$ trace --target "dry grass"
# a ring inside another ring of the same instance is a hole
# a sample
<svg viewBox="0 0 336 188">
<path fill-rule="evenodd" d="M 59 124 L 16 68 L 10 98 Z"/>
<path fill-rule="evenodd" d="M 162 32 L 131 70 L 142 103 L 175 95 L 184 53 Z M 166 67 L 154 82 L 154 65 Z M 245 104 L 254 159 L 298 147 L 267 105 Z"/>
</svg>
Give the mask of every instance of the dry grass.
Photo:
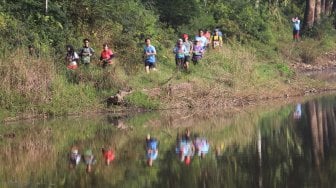
<svg viewBox="0 0 336 188">
<path fill-rule="evenodd" d="M 47 102 L 49 99 L 49 88 L 53 78 L 54 72 L 54 68 L 53 64 L 49 61 L 42 59 L 32 58 L 27 55 L 22 53 L 23 50 L 19 49 L 14 53 L 8 57 L 4 60 L 0 60 L 0 74 L 2 78 L 2 82 L 0 83 L 0 87 L 2 91 L 8 94 L 16 93 L 29 100 L 33 103 L 38 102 Z"/>
</svg>

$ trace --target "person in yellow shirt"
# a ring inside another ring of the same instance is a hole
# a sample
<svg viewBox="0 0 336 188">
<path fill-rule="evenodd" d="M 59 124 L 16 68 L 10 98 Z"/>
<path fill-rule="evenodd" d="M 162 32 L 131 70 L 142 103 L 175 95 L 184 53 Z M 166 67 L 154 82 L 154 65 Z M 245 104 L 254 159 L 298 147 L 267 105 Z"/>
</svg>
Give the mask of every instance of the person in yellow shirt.
<svg viewBox="0 0 336 188">
<path fill-rule="evenodd" d="M 222 36 L 219 35 L 219 30 L 215 30 L 214 34 L 211 39 L 212 48 L 215 49 L 220 49 L 218 48 L 222 47 L 223 43 Z"/>
</svg>

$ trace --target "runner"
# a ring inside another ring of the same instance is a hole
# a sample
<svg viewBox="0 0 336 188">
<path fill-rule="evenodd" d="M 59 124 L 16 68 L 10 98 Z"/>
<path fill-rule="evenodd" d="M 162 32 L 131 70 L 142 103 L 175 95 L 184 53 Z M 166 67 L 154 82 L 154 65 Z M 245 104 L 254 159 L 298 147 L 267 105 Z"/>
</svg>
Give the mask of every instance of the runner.
<svg viewBox="0 0 336 188">
<path fill-rule="evenodd" d="M 79 60 L 79 56 L 78 55 L 74 50 L 73 46 L 72 45 L 68 45 L 66 46 L 67 52 L 66 56 L 67 68 L 73 70 L 78 68 L 77 60 L 78 61 Z"/>
<path fill-rule="evenodd" d="M 202 29 L 200 29 L 198 34 L 195 38 L 195 41 L 199 41 L 201 42 L 200 44 L 205 51 L 207 44 L 207 39 L 204 35 L 204 33 Z"/>
<path fill-rule="evenodd" d="M 207 40 L 207 43 L 206 48 L 209 48 L 209 46 L 211 42 L 211 35 L 210 31 L 206 29 L 204 35 L 204 36 Z"/>
<path fill-rule="evenodd" d="M 182 36 L 183 38 L 183 42 L 184 40 L 183 45 L 185 46 L 186 50 L 184 62 L 186 70 L 190 69 L 189 68 L 189 63 L 191 58 L 191 54 L 193 47 L 193 46 L 192 42 L 188 40 L 188 36 L 187 34 L 183 34 Z"/>
<path fill-rule="evenodd" d="M 113 64 L 112 59 L 113 57 L 114 59 L 114 54 L 111 49 L 110 50 L 108 46 L 105 42 L 105 44 L 103 44 L 103 52 L 102 50 L 100 58 L 102 65 L 102 67 L 104 68 L 108 67 L 106 66 L 109 65 Z"/>
<path fill-rule="evenodd" d="M 151 45 L 151 40 L 148 38 L 145 39 L 146 47 L 145 45 L 143 53 L 144 55 L 144 60 L 146 73 L 149 73 L 151 69 L 152 70 L 156 71 L 156 55 L 156 51 L 155 47 Z"/>
<path fill-rule="evenodd" d="M 85 65 L 89 65 L 91 61 L 91 57 L 94 53 L 94 52 L 93 48 L 89 47 L 89 38 L 88 40 L 87 38 L 83 40 L 84 45 L 81 50 L 80 49 L 79 55 L 81 58 L 81 62 Z"/>
<path fill-rule="evenodd" d="M 212 44 L 212 48 L 215 49 L 220 49 L 218 48 L 222 47 L 223 42 L 222 40 L 222 36 L 219 36 L 219 31 L 217 30 L 215 30 L 214 35 L 213 34 L 211 42 Z"/>
<path fill-rule="evenodd" d="M 204 49 L 202 45 L 201 46 L 201 41 L 198 39 L 196 39 L 195 44 L 193 47 L 193 50 L 192 51 L 193 55 L 192 60 L 195 65 L 199 63 L 199 62 L 202 58 L 203 57 Z"/>
<path fill-rule="evenodd" d="M 181 39 L 180 38 L 177 42 L 177 43 L 174 49 L 173 48 L 173 52 L 175 55 L 176 68 L 179 69 L 181 69 L 185 67 L 184 62 L 185 60 L 186 48 L 183 44 L 183 40 Z"/>
</svg>

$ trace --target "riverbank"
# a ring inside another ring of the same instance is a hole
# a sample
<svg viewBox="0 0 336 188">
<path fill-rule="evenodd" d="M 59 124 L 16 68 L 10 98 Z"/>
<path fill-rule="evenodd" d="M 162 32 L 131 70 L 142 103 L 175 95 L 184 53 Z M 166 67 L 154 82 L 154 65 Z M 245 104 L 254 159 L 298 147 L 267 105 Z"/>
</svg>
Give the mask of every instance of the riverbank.
<svg viewBox="0 0 336 188">
<path fill-rule="evenodd" d="M 152 98 L 160 98 L 162 101 L 161 107 L 157 109 L 146 109 L 137 107 L 123 106 L 103 107 L 75 113 L 67 113 L 66 116 L 83 116 L 84 114 L 87 116 L 95 116 L 98 114 L 112 113 L 116 116 L 123 116 L 130 113 L 136 113 L 157 110 L 179 111 L 183 115 L 188 115 L 191 110 L 193 115 L 198 114 L 203 114 L 205 110 L 207 113 L 215 111 L 240 111 L 255 106 L 278 104 L 287 104 L 293 102 L 302 100 L 301 97 L 312 97 L 336 92 L 336 88 L 332 83 L 313 80 L 317 85 L 307 85 L 304 87 L 300 87 L 295 84 L 288 83 L 288 87 L 283 90 L 270 90 L 262 92 L 254 90 L 246 91 L 245 92 L 237 91 L 234 93 L 227 90 L 221 90 L 217 88 L 208 88 L 204 90 L 190 83 L 182 83 L 161 88 L 145 89 L 142 91 Z M 302 69 L 303 65 L 296 69 L 298 76 L 306 77 L 314 73 L 318 75 L 325 76 L 325 72 L 332 70 L 330 64 L 321 69 L 321 65 L 317 64 L 308 67 L 307 69 Z M 47 114 L 36 114 L 28 112 L 29 113 L 22 113 L 13 117 L 8 117 L 3 120 L 5 122 L 9 122 L 22 120 L 45 119 L 51 117 Z M 290 87 L 294 85 L 296 87 Z M 161 93 L 167 93 L 164 95 Z"/>
<path fill-rule="evenodd" d="M 64 116 L 103 113 L 110 113 L 123 114 L 134 111 L 141 111 L 171 109 L 199 109 L 220 108 L 225 109 L 242 107 L 267 102 L 272 103 L 272 100 L 312 95 L 336 90 L 333 80 L 316 77 L 312 77 L 310 73 L 324 74 L 335 67 L 336 61 L 335 43 L 327 39 L 314 41 L 306 40 L 298 43 L 292 42 L 287 39 L 280 40 L 276 47 L 258 43 L 248 46 L 235 43 L 228 43 L 219 51 L 209 50 L 199 65 L 191 65 L 189 71 L 176 71 L 173 56 L 169 50 L 161 51 L 158 63 L 158 71 L 146 74 L 141 66 L 133 73 L 127 73 L 117 59 L 114 66 L 107 69 L 102 69 L 93 65 L 88 69 L 80 68 L 75 71 L 68 71 L 57 62 L 41 59 L 30 59 L 28 63 L 23 59 L 12 59 L 17 70 L 15 78 L 12 71 L 12 67 L 4 65 L 4 81 L 1 87 L 8 89 L 3 99 L 1 118 L 4 121 L 14 121 L 22 119 L 41 118 L 48 118 L 52 116 Z M 115 105 L 108 104 L 108 100 L 111 96 L 115 96 L 120 90 L 131 91 L 125 97 L 123 101 Z M 325 40 L 330 41 L 327 46 Z"/>
</svg>

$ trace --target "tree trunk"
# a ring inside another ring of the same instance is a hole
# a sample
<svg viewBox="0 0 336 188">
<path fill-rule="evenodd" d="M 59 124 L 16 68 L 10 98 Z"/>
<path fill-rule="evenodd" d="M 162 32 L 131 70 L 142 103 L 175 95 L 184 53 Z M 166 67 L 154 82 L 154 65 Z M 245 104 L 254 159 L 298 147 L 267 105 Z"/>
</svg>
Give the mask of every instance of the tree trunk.
<svg viewBox="0 0 336 188">
<path fill-rule="evenodd" d="M 331 14 L 334 14 L 336 10 L 336 0 L 333 0 L 331 12 Z"/>
<path fill-rule="evenodd" d="M 310 125 L 311 130 L 312 148 L 313 160 L 317 169 L 320 169 L 320 165 L 319 148 L 319 142 L 318 127 L 317 116 L 315 102 L 311 101 L 312 102 L 308 102 L 308 106 Z"/>
<path fill-rule="evenodd" d="M 325 15 L 326 13 L 326 8 L 325 10 L 326 5 L 325 7 L 326 3 L 327 0 L 321 0 L 321 15 Z"/>
<path fill-rule="evenodd" d="M 316 107 L 317 119 L 318 137 L 318 155 L 320 159 L 320 160 L 324 160 L 324 140 L 323 123 L 323 117 L 322 104 L 317 101 L 315 101 L 315 105 L 317 108 Z"/>
<path fill-rule="evenodd" d="M 332 3 L 331 0 L 325 0 L 325 15 L 329 15 L 331 11 L 331 7 Z"/>
<path fill-rule="evenodd" d="M 306 0 L 306 6 L 304 24 L 304 28 L 308 28 L 309 29 L 313 27 L 314 23 L 315 6 L 315 0 Z M 336 1 L 336 0 L 333 0 L 335 1 Z"/>
<path fill-rule="evenodd" d="M 321 0 L 316 0 L 315 7 L 315 15 L 314 13 L 315 18 L 314 22 L 317 23 L 319 23 L 321 18 Z"/>
<path fill-rule="evenodd" d="M 336 144 L 336 127 L 333 125 L 336 125 L 336 117 L 334 109 L 328 109 L 328 115 L 329 113 L 328 120 L 328 125 L 329 125 L 328 127 L 329 133 L 331 140 L 330 142 L 333 144 Z"/>
<path fill-rule="evenodd" d="M 329 149 L 330 147 L 330 141 L 329 137 L 330 135 L 328 127 L 328 110 L 329 106 L 327 107 L 326 105 L 325 108 L 323 110 L 323 129 L 324 141 L 323 141 L 325 146 Z"/>
</svg>

